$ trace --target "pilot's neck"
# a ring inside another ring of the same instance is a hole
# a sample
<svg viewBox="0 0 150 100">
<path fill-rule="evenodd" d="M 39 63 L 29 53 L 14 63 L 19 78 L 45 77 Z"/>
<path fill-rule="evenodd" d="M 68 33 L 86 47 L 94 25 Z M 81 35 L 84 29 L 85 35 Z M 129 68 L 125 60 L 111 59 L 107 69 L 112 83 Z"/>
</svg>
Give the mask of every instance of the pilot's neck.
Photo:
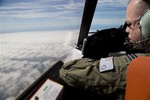
<svg viewBox="0 0 150 100">
<path fill-rule="evenodd" d="M 146 47 L 145 52 L 150 52 L 150 39 L 149 42 Z"/>
<path fill-rule="evenodd" d="M 137 45 L 137 49 L 136 47 L 135 49 L 141 50 L 145 52 L 150 52 L 150 39 L 148 40 L 144 43 L 143 42 L 143 46 L 141 42 L 138 47 Z"/>
</svg>

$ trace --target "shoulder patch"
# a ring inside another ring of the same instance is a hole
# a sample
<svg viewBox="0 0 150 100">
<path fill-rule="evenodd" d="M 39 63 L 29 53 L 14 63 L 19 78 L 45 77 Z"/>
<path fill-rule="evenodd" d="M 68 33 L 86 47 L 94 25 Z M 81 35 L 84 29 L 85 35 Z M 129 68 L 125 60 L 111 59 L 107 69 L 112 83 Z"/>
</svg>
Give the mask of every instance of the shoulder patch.
<svg viewBox="0 0 150 100">
<path fill-rule="evenodd" d="M 105 58 L 101 58 L 100 60 L 99 67 L 99 71 L 101 72 L 108 71 L 114 69 L 113 58 L 114 57 L 109 57 Z"/>
</svg>

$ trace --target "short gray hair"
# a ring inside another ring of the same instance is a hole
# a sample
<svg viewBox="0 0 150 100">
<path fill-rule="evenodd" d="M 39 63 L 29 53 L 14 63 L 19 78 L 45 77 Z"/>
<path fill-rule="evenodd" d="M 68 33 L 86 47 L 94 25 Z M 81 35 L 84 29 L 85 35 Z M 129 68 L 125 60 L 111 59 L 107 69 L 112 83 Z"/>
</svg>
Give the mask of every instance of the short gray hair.
<svg viewBox="0 0 150 100">
<path fill-rule="evenodd" d="M 143 15 L 143 13 L 149 9 L 150 9 L 150 0 L 129 0 L 128 5 L 132 4 L 131 7 L 132 5 L 135 6 L 136 10 L 134 13 L 135 15 L 139 17 Z"/>
<path fill-rule="evenodd" d="M 143 1 L 144 2 L 150 6 L 150 0 L 138 0 L 138 2 L 142 2 Z"/>
<path fill-rule="evenodd" d="M 150 9 L 150 0 L 137 0 L 136 4 L 137 2 L 137 7 L 139 7 L 139 8 L 143 6 L 146 6 L 143 8 L 147 8 L 144 10 Z"/>
<path fill-rule="evenodd" d="M 150 6 L 150 0 L 137 0 L 137 4 L 138 3 L 144 2 Z M 129 0 L 128 4 L 129 4 L 131 0 Z"/>
</svg>

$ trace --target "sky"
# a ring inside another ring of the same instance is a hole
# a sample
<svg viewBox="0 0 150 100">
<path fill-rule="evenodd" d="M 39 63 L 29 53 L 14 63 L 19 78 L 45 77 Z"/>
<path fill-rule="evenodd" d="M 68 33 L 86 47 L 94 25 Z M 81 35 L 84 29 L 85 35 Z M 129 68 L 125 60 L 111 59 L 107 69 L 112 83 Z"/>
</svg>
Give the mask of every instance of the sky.
<svg viewBox="0 0 150 100">
<path fill-rule="evenodd" d="M 119 26 L 124 24 L 125 20 L 125 17 L 126 13 L 125 15 L 126 8 L 128 1 L 129 0 L 98 0 L 98 2 L 94 16 L 91 27 L 90 31 L 91 30 L 100 30 L 108 28 L 118 28 Z"/>
<path fill-rule="evenodd" d="M 29 86 L 41 75 L 57 61 L 61 60 L 65 62 L 74 59 L 81 58 L 82 56 L 81 51 L 75 49 L 78 38 L 79 32 L 85 0 L 0 0 L 0 100 L 14 100 L 19 95 Z M 125 19 L 125 12 L 127 1 L 125 0 L 99 0 L 91 27 L 91 30 L 95 30 L 100 29 L 114 27 L 119 27 L 119 25 L 123 24 Z"/>
<path fill-rule="evenodd" d="M 83 8 L 84 8 L 85 0 L 0 0 L 0 10 L 1 8 L 0 15 L 1 29 L 0 33 L 24 32 L 27 31 L 47 31 L 56 30 L 77 29 L 79 30 L 82 18 Z M 127 3 L 127 1 L 125 0 L 99 0 L 95 15 L 94 14 L 94 19 L 92 23 L 91 29 L 100 29 L 110 27 L 116 27 L 119 25 L 123 24 L 125 16 L 125 11 Z"/>
<path fill-rule="evenodd" d="M 84 0 L 1 0 L 1 4 L 0 9 L 1 9 L 0 13 L 1 23 L 1 33 L 6 32 L 15 32 L 34 31 L 39 31 L 56 30 L 75 29 L 79 29 L 79 26 L 80 24 L 84 2 Z"/>
</svg>

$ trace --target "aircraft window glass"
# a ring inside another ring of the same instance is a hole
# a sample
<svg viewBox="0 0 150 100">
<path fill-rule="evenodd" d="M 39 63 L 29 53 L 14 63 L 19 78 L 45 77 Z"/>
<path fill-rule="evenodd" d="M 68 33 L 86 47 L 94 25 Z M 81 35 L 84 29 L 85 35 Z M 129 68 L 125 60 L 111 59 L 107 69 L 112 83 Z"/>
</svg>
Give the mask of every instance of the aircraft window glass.
<svg viewBox="0 0 150 100">
<path fill-rule="evenodd" d="M 114 0 L 116 1 L 112 0 L 99 0 L 97 4 L 97 5 L 93 19 L 90 29 L 90 33 L 91 32 L 98 30 L 106 29 L 111 28 L 118 28 L 119 26 L 124 24 L 125 20 L 125 15 L 126 7 L 128 3 L 128 0 Z"/>
<path fill-rule="evenodd" d="M 0 3 L 0 100 L 15 100 L 16 96 L 20 94 L 33 82 L 52 65 L 58 60 L 62 60 L 71 59 L 72 50 L 75 48 L 78 38 L 82 16 L 83 11 L 85 2 L 85 0 L 1 0 Z"/>
</svg>

